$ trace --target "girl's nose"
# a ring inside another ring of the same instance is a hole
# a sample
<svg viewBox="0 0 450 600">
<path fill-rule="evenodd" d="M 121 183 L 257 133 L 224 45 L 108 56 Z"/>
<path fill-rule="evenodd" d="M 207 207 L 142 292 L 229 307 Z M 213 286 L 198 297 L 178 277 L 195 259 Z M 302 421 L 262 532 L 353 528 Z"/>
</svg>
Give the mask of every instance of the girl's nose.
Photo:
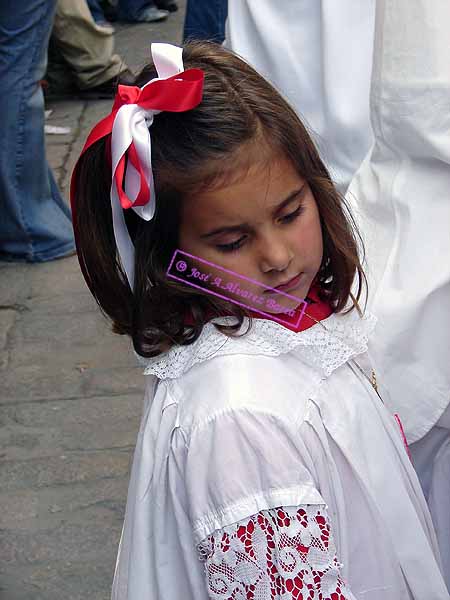
<svg viewBox="0 0 450 600">
<path fill-rule="evenodd" d="M 273 238 L 261 243 L 260 252 L 260 267 L 263 272 L 267 273 L 273 270 L 279 271 L 283 271 L 287 269 L 293 257 L 293 255 L 288 246 L 280 241 L 274 240 Z"/>
</svg>

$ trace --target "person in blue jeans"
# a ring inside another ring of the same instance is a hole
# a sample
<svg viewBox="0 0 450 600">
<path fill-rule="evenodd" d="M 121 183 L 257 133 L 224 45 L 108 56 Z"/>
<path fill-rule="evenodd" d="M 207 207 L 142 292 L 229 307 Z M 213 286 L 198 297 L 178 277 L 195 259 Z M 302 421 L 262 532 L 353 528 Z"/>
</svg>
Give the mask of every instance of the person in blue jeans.
<svg viewBox="0 0 450 600">
<path fill-rule="evenodd" d="M 39 262 L 51 260 L 73 254 L 75 247 L 70 210 L 62 198 L 46 159 L 44 135 L 44 102 L 40 82 L 45 73 L 47 49 L 56 0 L 15 0 L 13 11 L 9 2 L 0 2 L 0 186 L 0 260 Z"/>
<path fill-rule="evenodd" d="M 96 23 L 102 25 L 107 22 L 102 6 L 100 4 L 100 0 L 87 0 L 87 3 L 91 12 L 93 18 Z"/>
<path fill-rule="evenodd" d="M 222 43 L 225 38 L 225 27 L 228 11 L 228 0 L 188 0 L 187 5 L 183 36 L 183 41 L 192 40 L 208 40 Z"/>
</svg>

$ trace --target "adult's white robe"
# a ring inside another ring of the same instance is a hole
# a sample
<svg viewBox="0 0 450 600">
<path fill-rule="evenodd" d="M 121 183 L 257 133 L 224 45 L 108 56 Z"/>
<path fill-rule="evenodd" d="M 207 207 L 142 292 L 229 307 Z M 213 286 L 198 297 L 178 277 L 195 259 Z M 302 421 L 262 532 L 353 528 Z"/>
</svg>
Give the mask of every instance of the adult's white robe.
<svg viewBox="0 0 450 600">
<path fill-rule="evenodd" d="M 376 2 L 286 1 L 281 4 L 268 0 L 230 0 L 228 44 L 274 82 L 319 134 L 319 146 L 342 190 L 346 187 L 374 132 L 374 144 L 352 182 L 347 196 L 357 216 L 365 242 L 369 283 L 369 307 L 380 320 L 369 347 L 391 409 L 401 415 L 409 442 L 413 443 L 412 454 L 437 527 L 449 588 L 450 584 L 450 505 L 449 501 L 450 459 L 449 411 L 450 391 L 450 38 L 448 31 L 450 4 L 447 0 L 380 0 Z M 368 100 L 370 84 L 371 126 L 369 122 Z M 376 30 L 373 25 L 376 4 Z M 375 38 L 372 69 L 372 46 Z"/>
<path fill-rule="evenodd" d="M 345 191 L 351 178 L 369 150 L 372 140 L 369 112 L 369 96 L 373 41 L 375 0 L 267 0 L 229 0 L 226 45 L 245 59 L 270 81 L 287 98 L 309 128 L 324 160 L 340 190 Z"/>
<path fill-rule="evenodd" d="M 365 239 L 370 289 L 369 308 L 378 318 L 378 325 L 371 340 L 370 351 L 379 377 L 389 392 L 389 407 L 401 415 L 417 469 L 433 515 L 444 563 L 447 584 L 450 589 L 450 409 L 450 192 L 450 3 L 446 0 L 378 0 L 371 94 L 372 126 L 376 142 L 350 185 L 348 198 L 352 204 Z"/>
</svg>

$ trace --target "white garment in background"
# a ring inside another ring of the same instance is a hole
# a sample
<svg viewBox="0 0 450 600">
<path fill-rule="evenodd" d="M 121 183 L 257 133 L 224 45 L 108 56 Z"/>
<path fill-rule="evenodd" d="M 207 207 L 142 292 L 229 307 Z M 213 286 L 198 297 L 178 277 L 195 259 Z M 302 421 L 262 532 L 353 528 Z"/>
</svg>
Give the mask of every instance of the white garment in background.
<svg viewBox="0 0 450 600">
<path fill-rule="evenodd" d="M 374 146 L 351 183 L 348 194 L 365 240 L 370 290 L 368 307 L 378 317 L 378 325 L 371 339 L 370 352 L 380 380 L 389 391 L 390 408 L 401 415 L 407 437 L 412 446 L 414 462 L 428 499 L 436 527 L 445 569 L 446 580 L 450 590 L 450 425 L 434 427 L 450 403 L 450 34 L 450 2 L 446 0 L 378 0 L 371 96 L 372 123 L 375 139 Z"/>
<path fill-rule="evenodd" d="M 239 338 L 229 338 L 207 323 L 195 344 L 173 348 L 166 354 L 149 360 L 146 372 L 148 380 L 144 412 L 135 453 L 126 511 L 113 588 L 113 600 L 208 600 L 206 577 L 196 549 L 211 535 L 244 519 L 279 506 L 327 505 L 342 575 L 356 600 L 449 600 L 439 569 L 437 545 L 426 503 L 395 422 L 353 360 L 366 370 L 367 338 L 374 325 L 373 317 L 360 318 L 355 311 L 346 315 L 335 315 L 297 334 L 271 320 L 255 319 L 251 332 Z M 224 317 L 215 321 L 225 323 L 233 319 Z"/>
<path fill-rule="evenodd" d="M 450 407 L 449 405 L 434 427 L 422 438 L 410 446 L 413 463 L 420 479 L 424 493 L 430 509 L 436 532 L 441 555 L 444 576 L 448 588 L 450 591 Z"/>
<path fill-rule="evenodd" d="M 375 0 L 274 0 L 229 0 L 226 45 L 245 59 L 270 81 L 287 98 L 309 128 L 324 161 L 341 191 L 345 191 L 352 177 L 369 150 L 372 140 L 369 112 L 369 95 L 372 60 Z"/>
<path fill-rule="evenodd" d="M 379 319 L 370 348 L 379 375 L 390 392 L 392 406 L 401 414 L 408 440 L 413 443 L 424 436 L 437 421 L 450 401 L 450 37 L 447 25 L 450 21 L 450 3 L 446 0 L 378 0 L 376 35 L 371 99 L 374 146 L 353 180 L 348 193 L 362 230 L 366 247 L 370 288 L 369 307 Z"/>
</svg>

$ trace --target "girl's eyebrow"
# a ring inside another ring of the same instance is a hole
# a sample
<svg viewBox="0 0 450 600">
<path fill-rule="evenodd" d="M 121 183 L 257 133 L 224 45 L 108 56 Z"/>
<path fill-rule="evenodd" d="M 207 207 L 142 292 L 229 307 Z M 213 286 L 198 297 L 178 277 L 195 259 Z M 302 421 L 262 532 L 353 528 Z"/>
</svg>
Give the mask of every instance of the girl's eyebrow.
<svg viewBox="0 0 450 600">
<path fill-rule="evenodd" d="M 245 230 L 251 230 L 252 228 L 250 224 L 246 223 L 242 223 L 242 224 L 230 226 L 221 227 L 207 233 L 200 235 L 200 238 L 204 239 L 223 233 L 227 233 Z M 272 216 L 274 216 L 285 207 L 291 203 L 295 199 L 306 190 L 306 183 L 302 187 L 297 189 L 293 191 L 272 210 Z"/>
</svg>

